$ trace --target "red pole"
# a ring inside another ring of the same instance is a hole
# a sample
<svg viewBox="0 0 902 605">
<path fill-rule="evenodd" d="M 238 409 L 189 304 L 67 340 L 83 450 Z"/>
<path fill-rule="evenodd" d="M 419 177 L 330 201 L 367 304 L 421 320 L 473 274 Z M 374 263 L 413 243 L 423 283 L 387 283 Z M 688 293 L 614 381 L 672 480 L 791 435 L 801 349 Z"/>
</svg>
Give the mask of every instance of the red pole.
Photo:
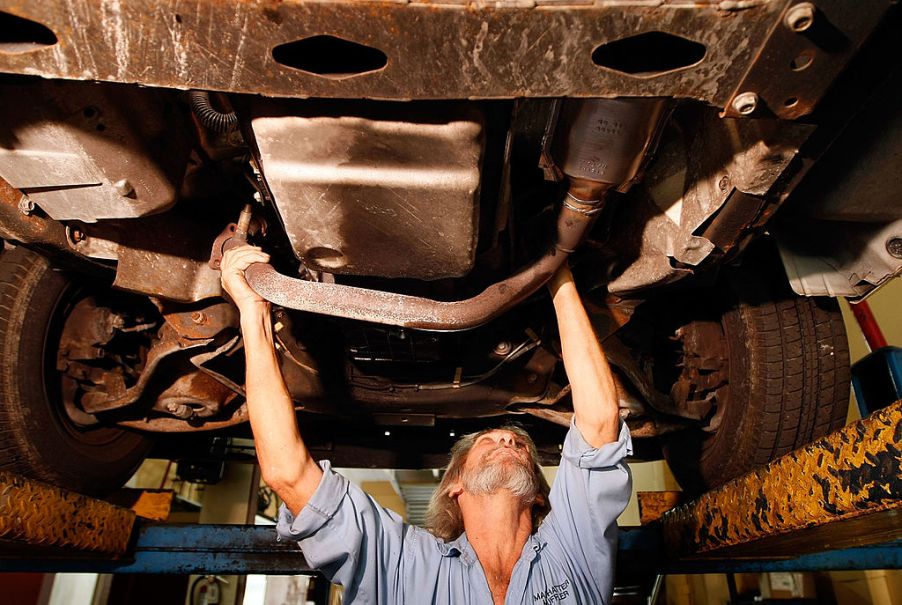
<svg viewBox="0 0 902 605">
<path fill-rule="evenodd" d="M 851 309 L 869 346 L 872 351 L 887 346 L 887 342 L 866 300 L 854 304 L 850 304 Z"/>
</svg>

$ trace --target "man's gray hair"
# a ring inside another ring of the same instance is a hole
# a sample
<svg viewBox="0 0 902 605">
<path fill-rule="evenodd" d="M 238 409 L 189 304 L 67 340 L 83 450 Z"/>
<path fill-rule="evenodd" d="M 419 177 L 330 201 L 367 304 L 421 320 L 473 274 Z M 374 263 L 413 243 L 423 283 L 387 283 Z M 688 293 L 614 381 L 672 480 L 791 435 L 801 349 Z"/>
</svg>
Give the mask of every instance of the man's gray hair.
<svg viewBox="0 0 902 605">
<path fill-rule="evenodd" d="M 435 536 L 447 542 L 457 539 L 464 531 L 462 512 L 456 498 L 450 496 L 449 492 L 456 481 L 461 478 L 468 455 L 479 437 L 495 430 L 510 431 L 526 444 L 530 461 L 531 471 L 536 477 L 537 493 L 532 503 L 532 525 L 534 531 L 551 509 L 548 500 L 550 489 L 538 463 L 538 453 L 534 442 L 523 428 L 512 423 L 501 427 L 484 430 L 462 436 L 451 449 L 451 457 L 446 471 L 439 485 L 432 496 L 426 515 L 425 526 Z"/>
</svg>

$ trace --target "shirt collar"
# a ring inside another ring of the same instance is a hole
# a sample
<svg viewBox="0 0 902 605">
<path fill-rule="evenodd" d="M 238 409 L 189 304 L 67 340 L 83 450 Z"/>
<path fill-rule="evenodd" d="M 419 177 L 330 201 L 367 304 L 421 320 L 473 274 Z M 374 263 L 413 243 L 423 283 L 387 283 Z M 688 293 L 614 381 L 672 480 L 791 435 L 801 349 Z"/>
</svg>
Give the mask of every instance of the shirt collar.
<svg viewBox="0 0 902 605">
<path fill-rule="evenodd" d="M 460 557 L 462 561 L 468 564 L 473 562 L 476 559 L 475 554 L 464 532 L 456 539 L 452 541 L 439 543 L 440 552 L 443 557 Z"/>
<path fill-rule="evenodd" d="M 536 532 L 529 537 L 520 556 L 530 562 L 535 559 L 548 543 L 539 539 Z"/>
<path fill-rule="evenodd" d="M 450 542 L 439 542 L 440 553 L 444 557 L 460 557 L 461 561 L 469 565 L 477 560 L 475 553 L 466 536 L 466 532 L 464 532 L 457 539 Z M 521 558 L 525 558 L 529 562 L 535 559 L 548 543 L 540 540 L 536 534 L 532 534 L 525 544 L 521 553 Z"/>
</svg>

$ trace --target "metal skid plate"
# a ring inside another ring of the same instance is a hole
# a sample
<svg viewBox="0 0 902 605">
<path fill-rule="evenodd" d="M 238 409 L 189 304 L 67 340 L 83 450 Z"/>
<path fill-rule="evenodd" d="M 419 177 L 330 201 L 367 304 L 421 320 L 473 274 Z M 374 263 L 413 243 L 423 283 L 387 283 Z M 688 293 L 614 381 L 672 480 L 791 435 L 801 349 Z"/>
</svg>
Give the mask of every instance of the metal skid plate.
<svg viewBox="0 0 902 605">
<path fill-rule="evenodd" d="M 99 219 L 138 217 L 162 211 L 174 204 L 189 150 L 180 133 L 182 125 L 169 93 L 117 86 L 72 82 L 33 82 L 0 85 L 0 112 L 5 117 L 0 123 L 0 176 L 25 194 L 53 219 L 93 222 Z"/>
<path fill-rule="evenodd" d="M 311 268 L 332 273 L 375 276 L 432 279 L 462 276 L 472 268 L 476 244 L 481 157 L 483 149 L 482 117 L 471 109 L 454 106 L 441 113 L 441 120 L 419 118 L 409 104 L 376 104 L 355 115 L 319 115 L 302 104 L 271 102 L 257 105 L 252 126 L 267 182 L 295 252 Z"/>
</svg>

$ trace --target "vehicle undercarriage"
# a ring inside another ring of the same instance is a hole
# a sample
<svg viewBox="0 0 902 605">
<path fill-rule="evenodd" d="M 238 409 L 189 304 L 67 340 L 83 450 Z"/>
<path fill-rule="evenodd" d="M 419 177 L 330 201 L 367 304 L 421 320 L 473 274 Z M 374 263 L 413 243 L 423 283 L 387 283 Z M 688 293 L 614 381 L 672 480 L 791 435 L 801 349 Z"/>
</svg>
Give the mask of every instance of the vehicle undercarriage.
<svg viewBox="0 0 902 605">
<path fill-rule="evenodd" d="M 8 245 L 0 260 L 0 336 L 5 372 L 0 383 L 1 466 L 90 492 L 121 484 L 157 439 L 178 451 L 212 435 L 247 434 L 242 345 L 236 310 L 220 289 L 218 263 L 225 248 L 248 240 L 266 249 L 273 263 L 248 270 L 250 285 L 270 301 L 283 374 L 314 452 L 348 466 L 439 466 L 455 434 L 486 423 L 522 418 L 550 463 L 572 414 L 546 282 L 562 263 L 569 262 L 616 377 L 622 415 L 643 457 L 666 456 L 686 489 L 706 489 L 842 425 L 848 402 L 848 349 L 835 297 L 861 298 L 902 271 L 902 214 L 895 180 L 902 134 L 897 7 L 886 1 L 851 7 L 840 1 L 510 3 L 467 4 L 352 2 L 91 2 L 0 3 L 0 109 L 0 234 Z"/>
</svg>

